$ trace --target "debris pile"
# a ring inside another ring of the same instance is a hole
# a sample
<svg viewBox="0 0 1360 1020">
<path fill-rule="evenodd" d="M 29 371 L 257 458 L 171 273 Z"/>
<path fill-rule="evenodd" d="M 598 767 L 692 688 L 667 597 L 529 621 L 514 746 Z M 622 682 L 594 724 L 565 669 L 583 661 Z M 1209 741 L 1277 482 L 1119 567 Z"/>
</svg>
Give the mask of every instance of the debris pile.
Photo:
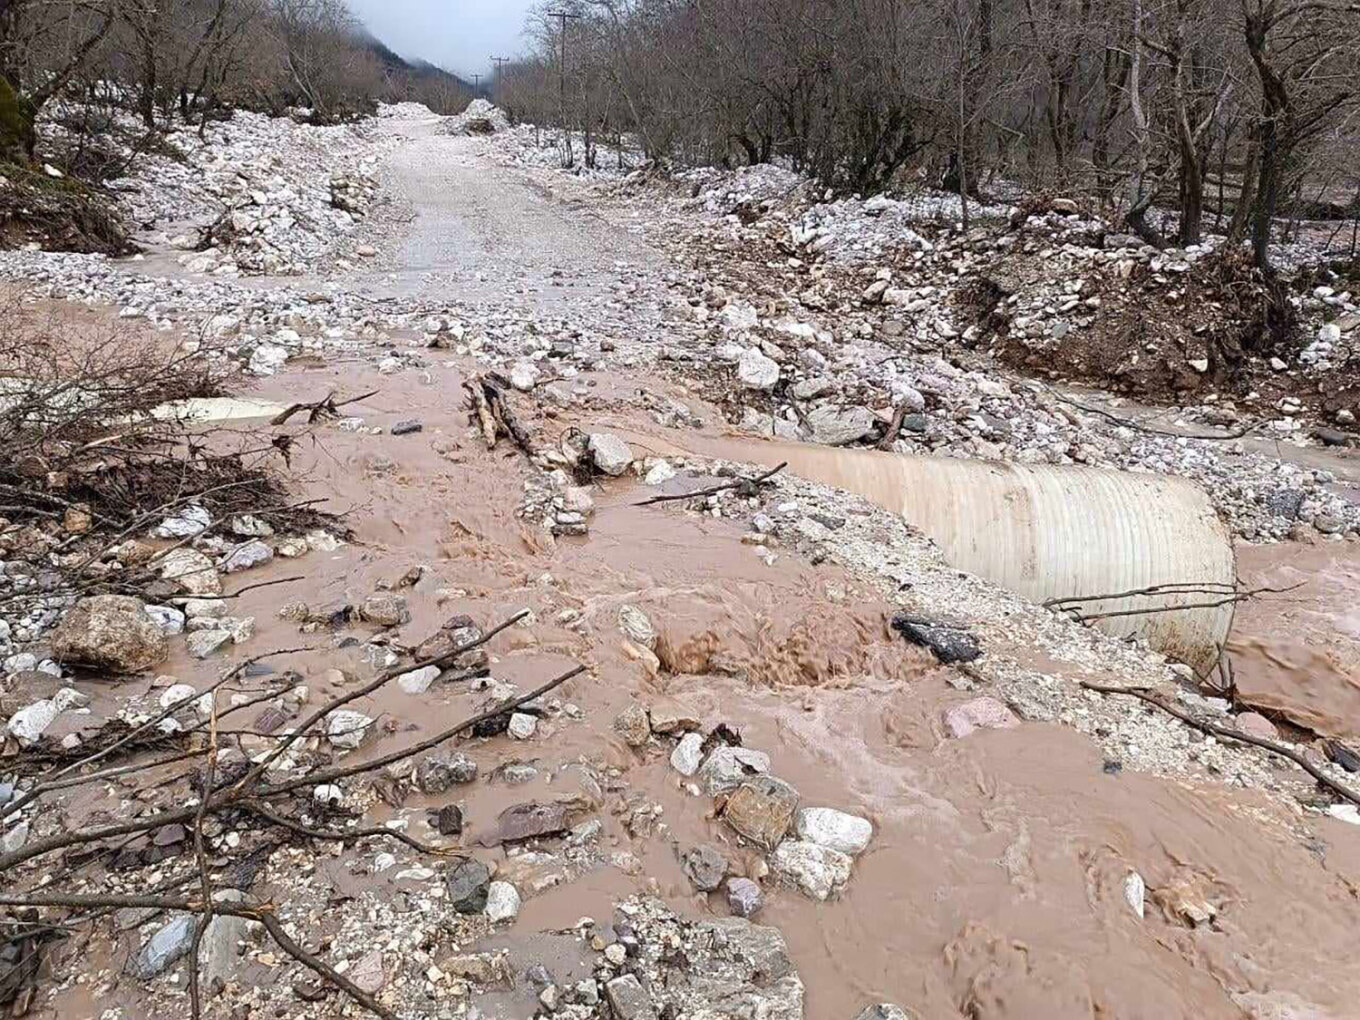
<svg viewBox="0 0 1360 1020">
<path fill-rule="evenodd" d="M 509 119 L 503 111 L 488 100 L 483 98 L 472 99 L 463 112 L 448 119 L 447 130 L 450 135 L 489 135 L 508 130 L 510 126 Z"/>
</svg>

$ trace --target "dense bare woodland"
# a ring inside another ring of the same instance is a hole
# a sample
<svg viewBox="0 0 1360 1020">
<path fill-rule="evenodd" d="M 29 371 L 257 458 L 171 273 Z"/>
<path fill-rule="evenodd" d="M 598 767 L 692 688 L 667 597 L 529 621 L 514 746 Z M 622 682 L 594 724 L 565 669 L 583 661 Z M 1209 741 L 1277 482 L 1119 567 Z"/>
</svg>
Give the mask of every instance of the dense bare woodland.
<svg viewBox="0 0 1360 1020">
<path fill-rule="evenodd" d="M 580 159 L 595 162 L 598 148 L 633 131 L 648 158 L 680 165 L 782 161 L 837 188 L 866 193 L 927 183 L 976 197 L 1003 186 L 1088 196 L 1156 245 L 1197 243 L 1208 229 L 1250 239 L 1263 267 L 1276 217 L 1351 218 L 1360 210 L 1360 9 L 1355 4 L 1275 0 L 1149 2 L 960 0 L 907 4 L 883 0 L 697 0 L 589 0 L 549 6 L 576 15 L 567 21 L 564 65 L 561 21 L 542 11 L 536 21 L 539 57 L 507 69 L 504 93 L 513 112 L 539 124 L 566 121 L 582 133 Z"/>
<path fill-rule="evenodd" d="M 1360 7 L 1328 0 L 562 0 L 529 14 L 521 56 L 465 80 L 384 46 L 337 0 L 0 0 L 0 1013 L 62 1020 L 1057 1020 L 1352 1020 L 1360 997 L 1360 641 Z"/>
</svg>

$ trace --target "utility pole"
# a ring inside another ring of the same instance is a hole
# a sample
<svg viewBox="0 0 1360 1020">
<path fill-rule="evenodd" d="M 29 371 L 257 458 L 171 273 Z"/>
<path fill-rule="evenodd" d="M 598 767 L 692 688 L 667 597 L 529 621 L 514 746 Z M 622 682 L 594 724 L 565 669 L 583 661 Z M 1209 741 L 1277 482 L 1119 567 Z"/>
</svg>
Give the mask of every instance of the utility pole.
<svg viewBox="0 0 1360 1020">
<path fill-rule="evenodd" d="M 565 92 L 566 34 L 566 26 L 568 19 L 576 19 L 582 15 L 563 11 L 548 11 L 545 16 L 558 19 L 560 35 L 559 84 L 560 117 L 565 145 L 565 166 L 570 167 L 574 161 L 571 148 L 570 134 L 567 126 Z"/>
<path fill-rule="evenodd" d="M 478 73 L 473 73 L 472 76 L 474 79 L 474 94 L 481 92 L 479 87 L 482 74 Z"/>
<path fill-rule="evenodd" d="M 492 85 L 493 97 L 499 99 L 501 90 L 501 83 L 503 75 L 503 66 L 510 59 L 502 56 L 493 56 L 489 58 L 495 66 Z"/>
</svg>

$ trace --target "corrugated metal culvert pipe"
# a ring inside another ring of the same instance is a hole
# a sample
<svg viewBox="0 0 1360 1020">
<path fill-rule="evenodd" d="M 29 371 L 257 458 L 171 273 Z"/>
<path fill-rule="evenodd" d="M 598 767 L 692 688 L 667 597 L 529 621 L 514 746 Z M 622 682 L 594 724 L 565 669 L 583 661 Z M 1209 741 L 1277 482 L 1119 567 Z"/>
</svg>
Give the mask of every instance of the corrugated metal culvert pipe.
<svg viewBox="0 0 1360 1020">
<path fill-rule="evenodd" d="M 764 442 L 723 440 L 723 455 L 771 465 L 787 460 L 793 474 L 854 492 L 902 516 L 939 544 L 948 562 L 1042 604 L 1071 599 L 1063 604 L 1114 637 L 1135 637 L 1206 676 L 1215 667 L 1232 623 L 1237 576 L 1230 535 L 1202 489 L 1183 479 L 1072 466 L 1023 465 Z"/>
</svg>

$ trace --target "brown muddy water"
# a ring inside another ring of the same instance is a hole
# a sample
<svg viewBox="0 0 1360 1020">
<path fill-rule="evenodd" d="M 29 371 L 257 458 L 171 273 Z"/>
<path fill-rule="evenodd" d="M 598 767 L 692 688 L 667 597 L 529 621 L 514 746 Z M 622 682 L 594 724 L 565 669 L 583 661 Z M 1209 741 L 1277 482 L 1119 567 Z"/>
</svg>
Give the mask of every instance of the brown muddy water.
<svg viewBox="0 0 1360 1020">
<path fill-rule="evenodd" d="M 612 731 L 611 720 L 631 701 L 675 704 L 710 725 L 725 721 L 773 759 L 772 771 L 799 788 L 803 804 L 833 806 L 872 819 L 876 833 L 840 900 L 821 904 L 773 887 L 761 920 L 783 931 L 806 986 L 809 1020 L 849 1019 L 870 1002 L 897 1001 L 927 1018 L 1316 1018 L 1355 1017 L 1360 969 L 1351 965 L 1360 924 L 1360 829 L 1323 818 L 1306 835 L 1296 816 L 1261 793 L 1109 770 L 1092 741 L 1066 727 L 1036 723 L 945 740 L 942 710 L 965 698 L 925 653 L 905 646 L 886 627 L 891 608 L 855 576 L 784 553 L 767 565 L 731 521 L 633 503 L 648 491 L 626 478 L 600 486 L 589 537 L 549 542 L 515 516 L 526 476 L 522 455 L 505 445 L 491 452 L 468 434 L 458 371 L 448 367 L 388 378 L 342 363 L 270 379 L 251 395 L 287 404 L 335 390 L 383 392 L 345 410 L 376 426 L 419 417 L 425 430 L 405 436 L 301 428 L 295 456 L 302 496 L 323 496 L 348 514 L 356 539 L 337 550 L 252 570 L 251 583 L 304 573 L 304 580 L 246 592 L 232 611 L 258 622 L 250 654 L 309 641 L 276 615 L 285 602 L 355 602 L 419 565 L 427 571 L 406 593 L 414 617 L 396 639 L 413 646 L 458 612 L 487 627 L 526 607 L 535 618 L 494 640 L 492 674 L 526 689 L 579 661 L 593 669 L 557 692 L 584 711 L 580 722 L 560 716 L 526 744 L 495 737 L 462 745 L 488 772 L 514 758 L 538 763 L 539 778 L 521 787 L 486 781 L 460 791 L 472 846 L 507 804 L 579 792 L 568 766 L 582 758 L 618 769 L 622 787 L 602 794 L 606 853 L 629 855 L 571 882 L 540 882 L 507 939 L 531 953 L 536 933 L 569 928 L 583 915 L 606 919 L 617 899 L 650 889 L 687 914 L 727 913 L 721 895 L 695 896 L 681 872 L 677 853 L 701 841 L 721 847 L 740 872 L 758 861 L 668 767 L 669 742 L 633 751 Z M 371 755 L 414 742 L 476 711 L 486 696 L 446 684 L 417 697 L 392 689 L 355 707 L 382 719 L 388 731 Z M 316 650 L 277 658 L 273 666 L 298 669 L 320 703 L 332 668 L 366 679 L 374 668 L 322 634 Z M 664 662 L 658 674 L 629 654 L 616 627 L 618 609 L 639 606 L 656 624 Z M 331 882 L 388 896 L 398 879 L 362 873 L 375 848 L 352 847 Z M 217 665 L 179 658 L 164 671 L 201 687 L 216 675 Z M 634 796 L 661 805 L 661 823 L 644 832 L 626 823 Z M 1134 870 L 1147 881 L 1144 917 L 1126 903 L 1124 884 Z M 434 802 L 416 795 L 401 808 L 419 839 L 432 835 L 418 820 Z M 1207 906 L 1215 918 L 1196 927 L 1184 919 L 1187 905 Z M 1354 566 L 1329 568 L 1354 591 Z M 529 1016 L 528 1001 L 488 1015 Z M 1278 635 L 1271 655 L 1297 656 Z M 518 875 L 527 891 L 544 876 Z"/>
<path fill-rule="evenodd" d="M 1239 547 L 1239 570 L 1248 588 L 1290 589 L 1242 604 L 1238 609 L 1229 648 L 1241 697 L 1254 707 L 1325 736 L 1360 741 L 1360 544 L 1327 540 L 1314 545 L 1291 543 Z"/>
</svg>

